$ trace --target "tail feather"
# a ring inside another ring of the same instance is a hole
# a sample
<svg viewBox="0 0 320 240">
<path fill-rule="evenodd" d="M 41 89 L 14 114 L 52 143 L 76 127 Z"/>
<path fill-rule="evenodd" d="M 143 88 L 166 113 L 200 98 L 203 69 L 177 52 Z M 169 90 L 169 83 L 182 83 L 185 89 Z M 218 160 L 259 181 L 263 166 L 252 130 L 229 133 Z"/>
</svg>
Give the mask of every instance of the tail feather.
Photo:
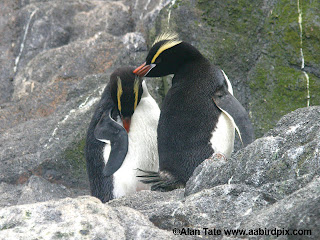
<svg viewBox="0 0 320 240">
<path fill-rule="evenodd" d="M 166 171 L 162 171 L 158 172 L 148 171 L 140 169 L 136 169 L 142 174 L 136 177 L 141 178 L 139 181 L 145 184 L 151 184 L 151 190 L 158 191 L 170 191 L 175 189 L 178 188 L 184 187 L 184 184 L 178 180 L 170 173 Z"/>
</svg>

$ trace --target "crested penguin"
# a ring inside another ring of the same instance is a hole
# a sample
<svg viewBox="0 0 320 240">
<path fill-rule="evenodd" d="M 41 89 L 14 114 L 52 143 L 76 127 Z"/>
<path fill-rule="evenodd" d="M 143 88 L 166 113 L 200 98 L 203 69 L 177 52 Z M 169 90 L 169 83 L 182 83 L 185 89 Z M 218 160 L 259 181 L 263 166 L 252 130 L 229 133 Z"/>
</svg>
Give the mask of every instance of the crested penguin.
<svg viewBox="0 0 320 240">
<path fill-rule="evenodd" d="M 158 171 L 157 136 L 156 130 L 160 113 L 160 110 L 156 102 L 149 93 L 145 82 L 133 73 L 134 68 L 128 67 L 123 67 L 115 70 L 110 76 L 110 80 L 105 89 L 97 106 L 90 123 L 87 133 L 85 152 L 91 195 L 99 198 L 102 202 L 106 202 L 112 199 L 117 198 L 136 191 L 150 189 L 150 186 L 141 182 L 136 177 L 138 167 L 152 171 Z"/>
<path fill-rule="evenodd" d="M 157 130 L 158 138 L 159 172 L 153 172 L 140 169 L 143 173 L 141 181 L 145 183 L 153 183 L 153 189 L 165 191 L 184 186 L 197 166 L 205 160 L 210 158 L 215 154 L 229 158 L 233 150 L 236 129 L 244 146 L 253 141 L 253 128 L 246 110 L 233 95 L 232 85 L 223 70 L 212 64 L 194 47 L 190 44 L 179 40 L 177 34 L 167 33 L 157 37 L 146 58 L 146 62 L 134 70 L 134 73 L 141 77 L 160 77 L 173 73 L 172 86 L 165 97 L 161 108 L 161 112 Z"/>
</svg>

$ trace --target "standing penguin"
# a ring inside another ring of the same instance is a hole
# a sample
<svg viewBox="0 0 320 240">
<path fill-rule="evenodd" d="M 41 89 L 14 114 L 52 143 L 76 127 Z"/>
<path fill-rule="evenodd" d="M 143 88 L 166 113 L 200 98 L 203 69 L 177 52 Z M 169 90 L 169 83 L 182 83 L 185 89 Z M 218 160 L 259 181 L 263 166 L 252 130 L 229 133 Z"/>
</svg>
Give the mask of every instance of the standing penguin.
<svg viewBox="0 0 320 240">
<path fill-rule="evenodd" d="M 213 154 L 218 153 L 228 158 L 230 157 L 234 146 L 235 128 L 237 131 L 244 146 L 253 141 L 253 129 L 247 113 L 238 100 L 234 97 L 231 84 L 224 72 L 209 62 L 195 47 L 178 39 L 176 34 L 163 34 L 156 39 L 146 58 L 146 62 L 133 71 L 136 75 L 150 77 L 156 77 L 174 74 L 172 81 L 172 86 L 169 90 L 163 102 L 157 131 L 158 135 L 159 173 L 141 170 L 144 172 L 142 183 L 154 183 L 155 189 L 170 190 L 185 185 L 196 167 L 206 159 L 210 158 Z"/>
<path fill-rule="evenodd" d="M 137 168 L 147 169 L 151 171 L 158 171 L 157 136 L 156 130 L 160 113 L 158 105 L 148 92 L 145 82 L 132 73 L 135 68 L 125 67 L 115 70 L 110 77 L 110 80 L 103 93 L 100 101 L 95 111 L 88 129 L 87 135 L 85 152 L 87 164 L 87 171 L 89 178 L 91 195 L 97 197 L 103 202 L 129 194 L 139 190 L 150 189 L 150 186 L 141 182 L 136 178 Z"/>
</svg>

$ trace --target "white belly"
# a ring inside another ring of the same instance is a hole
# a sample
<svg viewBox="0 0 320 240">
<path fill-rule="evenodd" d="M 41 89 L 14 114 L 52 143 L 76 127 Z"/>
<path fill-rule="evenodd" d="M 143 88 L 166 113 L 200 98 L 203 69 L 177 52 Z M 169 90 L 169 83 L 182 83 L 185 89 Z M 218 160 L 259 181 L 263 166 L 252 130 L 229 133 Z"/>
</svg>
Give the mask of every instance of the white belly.
<svg viewBox="0 0 320 240">
<path fill-rule="evenodd" d="M 210 140 L 211 143 L 215 153 L 220 153 L 225 154 L 226 158 L 230 158 L 232 152 L 234 147 L 235 132 L 235 128 L 232 120 L 223 112 L 222 111 L 220 116 L 219 116 L 217 124 L 215 129 L 213 130 L 211 139 Z"/>
<path fill-rule="evenodd" d="M 140 102 L 137 107 L 131 119 L 130 131 L 128 135 L 129 141 L 128 153 L 120 169 L 113 174 L 113 197 L 118 198 L 127 194 L 133 193 L 137 191 L 150 189 L 151 186 L 141 183 L 137 177 L 137 168 L 150 171 L 158 171 L 159 164 L 157 148 L 157 128 L 160 112 L 158 105 L 152 97 L 144 90 L 144 92 Z"/>
</svg>

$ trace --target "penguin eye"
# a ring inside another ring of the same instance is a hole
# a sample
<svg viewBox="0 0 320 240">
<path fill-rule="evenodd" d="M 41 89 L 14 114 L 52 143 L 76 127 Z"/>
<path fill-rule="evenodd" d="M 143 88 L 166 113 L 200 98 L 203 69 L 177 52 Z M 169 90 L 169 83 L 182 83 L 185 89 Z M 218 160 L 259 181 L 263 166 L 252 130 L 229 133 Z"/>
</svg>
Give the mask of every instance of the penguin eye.
<svg viewBox="0 0 320 240">
<path fill-rule="evenodd" d="M 161 63 L 161 59 L 162 58 L 158 57 L 155 62 L 155 64 L 157 64 Z"/>
</svg>

